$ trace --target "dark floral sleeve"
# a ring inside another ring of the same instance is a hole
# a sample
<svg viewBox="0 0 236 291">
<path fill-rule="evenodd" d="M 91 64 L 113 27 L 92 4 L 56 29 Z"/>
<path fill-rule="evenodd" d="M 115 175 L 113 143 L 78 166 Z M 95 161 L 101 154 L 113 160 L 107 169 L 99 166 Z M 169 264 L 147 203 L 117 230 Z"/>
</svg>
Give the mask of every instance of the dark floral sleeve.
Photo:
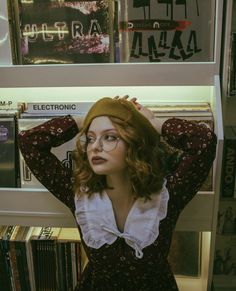
<svg viewBox="0 0 236 291">
<path fill-rule="evenodd" d="M 212 166 L 215 156 L 217 139 L 216 136 L 207 125 L 175 118 L 173 118 L 168 120 L 163 124 L 162 133 L 166 141 L 175 147 L 181 149 L 183 153 L 178 164 L 176 169 L 167 178 L 169 191 L 171 195 L 172 203 L 181 210 L 192 199 L 206 179 Z"/>
<path fill-rule="evenodd" d="M 27 165 L 38 180 L 52 193 L 73 211 L 74 211 L 74 203 L 72 174 L 72 170 L 65 167 L 57 157 L 51 152 L 51 148 L 56 147 L 72 139 L 78 132 L 78 128 L 73 118 L 69 115 L 67 116 L 54 118 L 40 125 L 28 130 L 22 131 L 19 133 L 18 138 L 19 147 Z"/>
</svg>

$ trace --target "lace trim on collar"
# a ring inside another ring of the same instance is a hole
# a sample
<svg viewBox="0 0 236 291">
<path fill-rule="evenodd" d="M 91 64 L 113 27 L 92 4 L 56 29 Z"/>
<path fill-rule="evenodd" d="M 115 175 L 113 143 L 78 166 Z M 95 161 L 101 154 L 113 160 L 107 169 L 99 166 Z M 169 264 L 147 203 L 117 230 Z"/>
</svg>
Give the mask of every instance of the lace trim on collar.
<svg viewBox="0 0 236 291">
<path fill-rule="evenodd" d="M 167 208 L 169 197 L 169 193 L 166 187 L 166 181 L 165 181 L 161 190 L 159 193 L 153 193 L 150 200 L 145 201 L 145 198 L 138 198 L 133 205 L 127 217 L 123 233 L 118 230 L 115 219 L 112 204 L 110 199 L 104 190 L 102 194 L 96 193 L 90 196 L 83 194 L 75 197 L 75 205 L 76 207 L 75 214 L 77 222 L 80 226 L 85 243 L 90 247 L 97 249 L 106 244 L 112 245 L 118 237 L 124 238 L 125 242 L 132 248 L 135 250 L 135 254 L 137 258 L 142 258 L 143 254 L 142 250 L 147 246 L 152 244 L 157 238 L 159 234 L 159 223 L 167 216 Z"/>
</svg>

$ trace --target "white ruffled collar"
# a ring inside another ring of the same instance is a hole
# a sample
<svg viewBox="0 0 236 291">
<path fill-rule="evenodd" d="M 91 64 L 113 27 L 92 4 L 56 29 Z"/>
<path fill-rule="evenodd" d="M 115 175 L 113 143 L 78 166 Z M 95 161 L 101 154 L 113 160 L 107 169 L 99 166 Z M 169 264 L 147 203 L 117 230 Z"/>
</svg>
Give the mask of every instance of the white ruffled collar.
<svg viewBox="0 0 236 291">
<path fill-rule="evenodd" d="M 146 200 L 143 198 L 138 198 L 134 203 L 127 217 L 124 228 L 124 233 L 118 230 L 112 205 L 112 203 L 106 192 L 99 193 L 95 193 L 89 197 L 87 194 L 80 194 L 79 196 L 75 196 L 75 205 L 76 207 L 75 214 L 77 222 L 80 226 L 85 243 L 90 247 L 97 249 L 106 244 L 112 245 L 118 237 L 124 238 L 126 243 L 135 250 L 135 254 L 137 258 L 142 258 L 143 254 L 142 250 L 147 246 L 152 244 L 157 238 L 159 234 L 159 223 L 167 216 L 167 207 L 169 196 L 165 181 L 159 194 L 155 193 L 151 195 L 151 200 L 144 201 Z"/>
</svg>

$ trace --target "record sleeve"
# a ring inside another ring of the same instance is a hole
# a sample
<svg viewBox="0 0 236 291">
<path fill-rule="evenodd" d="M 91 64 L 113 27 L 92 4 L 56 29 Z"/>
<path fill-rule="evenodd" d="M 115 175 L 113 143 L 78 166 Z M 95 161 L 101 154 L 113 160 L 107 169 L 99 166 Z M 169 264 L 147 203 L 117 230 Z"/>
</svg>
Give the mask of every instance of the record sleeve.
<svg viewBox="0 0 236 291">
<path fill-rule="evenodd" d="M 80 63 L 105 63 L 113 61 L 113 14 L 112 9 L 113 5 L 113 1 L 108 0 L 86 1 L 37 0 L 31 1 L 16 0 L 14 1 L 9 1 L 10 6 L 9 11 L 11 15 L 12 21 L 11 29 L 13 50 L 16 56 L 13 57 L 17 64 L 57 64 Z"/>
<path fill-rule="evenodd" d="M 229 70 L 228 83 L 228 92 L 227 92 L 229 96 L 235 96 L 236 94 L 236 33 L 234 30 L 231 35 L 231 42 L 229 55 L 230 63 L 228 70 Z"/>
<path fill-rule="evenodd" d="M 126 0 L 118 2 L 120 6 L 118 15 L 119 37 L 119 50 L 121 62 L 187 62 L 206 62 L 213 61 L 214 57 L 214 30 L 215 0 L 208 1 L 202 0 L 191 1 L 183 0 L 179 1 L 161 0 L 154 1 L 150 0 Z"/>
<path fill-rule="evenodd" d="M 179 276 L 198 277 L 200 276 L 201 268 L 201 233 L 198 232 L 176 231 L 173 235 L 172 241 L 168 258 L 171 268 L 175 275 Z"/>
<path fill-rule="evenodd" d="M 11 115 L 4 117 L 4 115 L 0 115 L 0 187 L 17 187 L 18 169 L 18 156 L 16 152 L 15 134 L 16 132 L 16 124 L 15 115 Z"/>
<path fill-rule="evenodd" d="M 218 277 L 218 280 L 222 279 L 227 283 L 228 280 L 234 279 L 234 286 L 236 286 L 236 282 L 235 278 L 236 274 L 236 239 L 235 235 L 229 236 L 217 235 L 216 238 L 215 256 L 214 261 L 214 266 L 213 273 L 216 278 Z"/>
<path fill-rule="evenodd" d="M 232 236 L 236 235 L 236 201 L 235 199 L 231 199 L 229 200 L 221 200 L 219 204 L 218 214 L 217 223 L 217 234 L 225 236 Z"/>
</svg>

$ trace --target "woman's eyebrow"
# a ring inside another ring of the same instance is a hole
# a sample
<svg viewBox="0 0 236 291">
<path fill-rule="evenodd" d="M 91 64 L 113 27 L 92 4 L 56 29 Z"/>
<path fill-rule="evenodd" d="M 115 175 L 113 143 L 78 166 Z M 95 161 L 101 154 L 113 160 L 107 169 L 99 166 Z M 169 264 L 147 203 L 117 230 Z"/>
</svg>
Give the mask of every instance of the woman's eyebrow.
<svg viewBox="0 0 236 291">
<path fill-rule="evenodd" d="M 112 132 L 117 133 L 117 130 L 114 128 L 109 128 L 111 129 L 106 129 L 101 131 L 101 133 L 103 133 Z M 96 134 L 96 132 L 90 130 L 86 133 L 89 133 Z"/>
</svg>

